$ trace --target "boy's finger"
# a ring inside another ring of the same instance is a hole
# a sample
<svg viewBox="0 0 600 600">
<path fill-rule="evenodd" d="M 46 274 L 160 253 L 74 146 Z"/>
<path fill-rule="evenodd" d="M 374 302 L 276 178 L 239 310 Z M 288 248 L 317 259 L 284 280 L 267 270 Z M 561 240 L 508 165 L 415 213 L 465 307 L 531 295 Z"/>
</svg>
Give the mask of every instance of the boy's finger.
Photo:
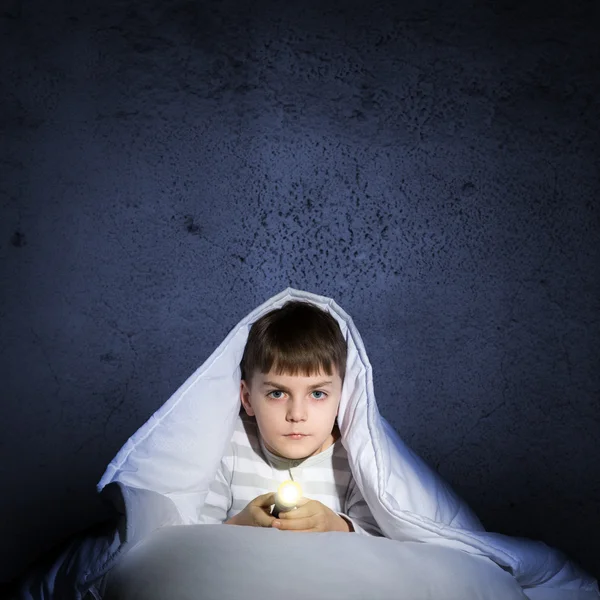
<svg viewBox="0 0 600 600">
<path fill-rule="evenodd" d="M 310 517 L 319 514 L 319 509 L 318 505 L 311 504 L 310 506 L 306 506 L 306 502 L 304 505 L 292 510 L 281 513 L 279 516 L 286 519 L 301 519 Z"/>
<path fill-rule="evenodd" d="M 271 492 L 271 493 L 264 494 L 256 498 L 253 503 L 257 506 L 264 507 L 268 507 L 275 503 L 275 493 Z"/>
<path fill-rule="evenodd" d="M 300 508 L 295 509 L 279 513 L 279 518 L 289 520 L 306 518 L 308 515 L 307 511 Z"/>
<path fill-rule="evenodd" d="M 311 524 L 310 519 L 306 518 L 293 520 L 287 519 L 283 520 L 279 519 L 278 520 L 280 524 L 279 529 L 284 530 L 303 531 L 307 531 L 311 529 Z"/>
<path fill-rule="evenodd" d="M 271 527 L 273 522 L 276 519 L 272 516 L 267 514 L 263 509 L 259 507 L 252 508 L 252 518 L 254 522 L 257 526 L 264 527 Z"/>
<path fill-rule="evenodd" d="M 258 520 L 261 527 L 266 527 L 271 528 L 273 525 L 274 520 L 275 522 L 275 518 L 262 512 L 262 513 Z"/>
</svg>

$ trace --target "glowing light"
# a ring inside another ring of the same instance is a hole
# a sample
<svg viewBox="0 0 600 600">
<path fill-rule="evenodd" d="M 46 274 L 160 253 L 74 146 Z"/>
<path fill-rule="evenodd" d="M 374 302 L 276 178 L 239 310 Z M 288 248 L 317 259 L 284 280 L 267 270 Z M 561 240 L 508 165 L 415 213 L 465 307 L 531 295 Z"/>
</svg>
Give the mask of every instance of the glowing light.
<svg viewBox="0 0 600 600">
<path fill-rule="evenodd" d="M 302 496 L 302 489 L 299 483 L 289 480 L 287 480 L 279 485 L 275 501 L 277 506 L 281 508 L 294 508 Z"/>
</svg>

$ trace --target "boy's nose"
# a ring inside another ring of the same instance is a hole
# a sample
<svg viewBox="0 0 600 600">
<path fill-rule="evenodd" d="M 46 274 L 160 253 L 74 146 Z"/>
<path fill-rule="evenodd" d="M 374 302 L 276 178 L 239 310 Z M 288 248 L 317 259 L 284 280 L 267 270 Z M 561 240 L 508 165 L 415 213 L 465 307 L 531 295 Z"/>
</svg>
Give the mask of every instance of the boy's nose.
<svg viewBox="0 0 600 600">
<path fill-rule="evenodd" d="M 302 421 L 306 420 L 306 415 L 307 413 L 305 404 L 300 402 L 292 402 L 288 407 L 288 420 L 297 421 Z"/>
</svg>

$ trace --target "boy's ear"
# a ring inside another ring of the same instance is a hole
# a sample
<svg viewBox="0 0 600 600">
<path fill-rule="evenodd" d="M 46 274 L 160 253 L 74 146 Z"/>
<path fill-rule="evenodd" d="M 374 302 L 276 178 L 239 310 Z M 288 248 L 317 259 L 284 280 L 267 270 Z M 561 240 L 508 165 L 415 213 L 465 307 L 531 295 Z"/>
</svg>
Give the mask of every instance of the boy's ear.
<svg viewBox="0 0 600 600">
<path fill-rule="evenodd" d="M 241 402 L 248 416 L 255 416 L 250 401 L 250 391 L 248 386 L 245 380 L 241 380 L 240 389 L 240 396 Z"/>
</svg>

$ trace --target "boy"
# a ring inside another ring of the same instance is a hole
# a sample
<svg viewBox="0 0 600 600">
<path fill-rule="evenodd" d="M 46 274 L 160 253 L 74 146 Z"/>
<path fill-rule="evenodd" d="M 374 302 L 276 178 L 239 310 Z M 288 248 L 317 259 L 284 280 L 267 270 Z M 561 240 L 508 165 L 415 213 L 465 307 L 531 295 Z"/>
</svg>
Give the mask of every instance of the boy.
<svg viewBox="0 0 600 600">
<path fill-rule="evenodd" d="M 240 392 L 242 407 L 237 425 L 208 494 L 199 522 L 275 528 L 292 531 L 341 531 L 383 536 L 354 481 L 336 420 L 346 368 L 347 347 L 339 326 L 332 316 L 309 302 L 292 301 L 263 316 L 252 325 L 242 359 Z M 280 483 L 289 479 L 300 482 L 304 495 L 296 509 L 274 517 L 269 510 L 276 500 L 274 491 Z"/>
</svg>

